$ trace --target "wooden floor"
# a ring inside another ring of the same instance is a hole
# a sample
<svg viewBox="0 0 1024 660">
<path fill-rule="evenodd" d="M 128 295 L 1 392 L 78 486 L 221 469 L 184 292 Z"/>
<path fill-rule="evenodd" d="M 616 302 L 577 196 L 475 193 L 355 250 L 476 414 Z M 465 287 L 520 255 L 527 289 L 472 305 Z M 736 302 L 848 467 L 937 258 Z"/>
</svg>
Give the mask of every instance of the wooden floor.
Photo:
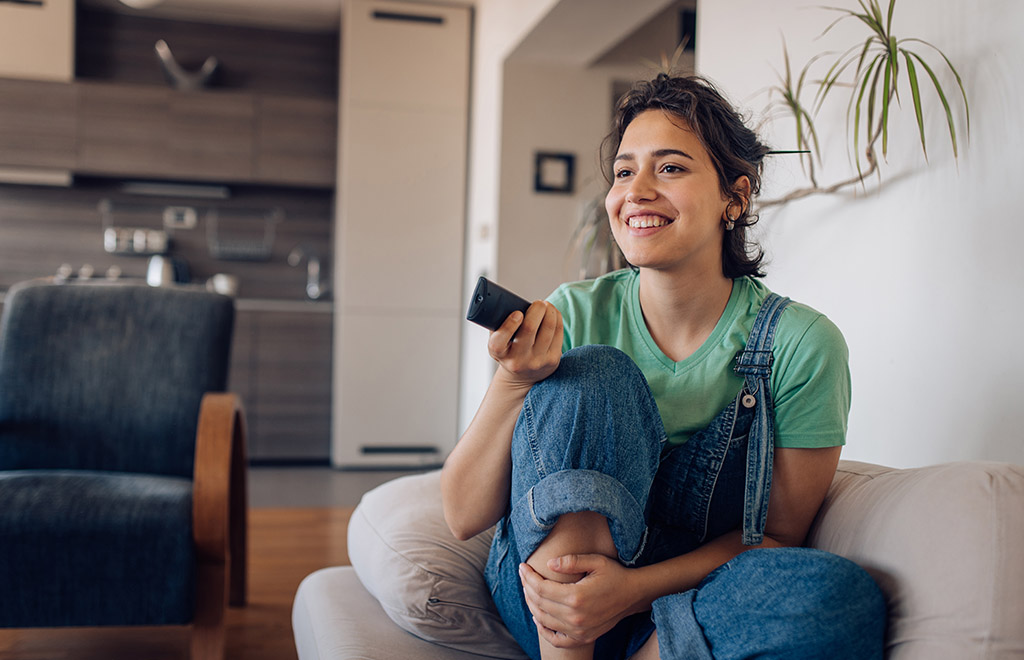
<svg viewBox="0 0 1024 660">
<path fill-rule="evenodd" d="M 346 532 L 352 509 L 250 509 L 249 602 L 247 608 L 229 609 L 227 617 L 227 659 L 232 660 L 293 660 L 297 658 L 291 628 L 291 606 L 297 586 L 306 575 L 321 567 L 348 564 Z M 179 660 L 188 658 L 189 630 L 183 627 L 148 627 L 144 628 L 99 628 L 0 630 L 0 660 Z"/>
</svg>

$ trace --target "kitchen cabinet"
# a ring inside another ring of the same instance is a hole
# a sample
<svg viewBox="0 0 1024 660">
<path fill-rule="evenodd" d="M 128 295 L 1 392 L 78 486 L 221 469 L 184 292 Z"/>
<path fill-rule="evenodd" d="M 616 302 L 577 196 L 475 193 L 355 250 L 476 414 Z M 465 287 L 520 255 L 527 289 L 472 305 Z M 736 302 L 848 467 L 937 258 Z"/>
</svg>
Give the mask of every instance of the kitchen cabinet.
<svg viewBox="0 0 1024 660">
<path fill-rule="evenodd" d="M 456 442 L 458 430 L 459 346 L 463 319 L 462 282 L 465 221 L 471 13 L 466 7 L 374 0 L 348 0 L 343 4 L 340 120 L 342 145 L 335 238 L 336 372 L 332 460 L 336 466 L 411 467 L 441 463 Z"/>
<path fill-rule="evenodd" d="M 237 311 L 229 383 L 229 388 L 243 398 L 248 424 L 249 460 L 256 463 L 299 462 L 328 462 L 330 447 L 331 404 L 331 350 L 332 314 L 327 311 L 279 311 L 255 309 L 241 309 Z M 313 304 L 299 303 L 296 308 Z"/>
<path fill-rule="evenodd" d="M 155 87 L 138 87 L 92 83 L 74 85 L 79 99 L 79 142 L 75 169 L 80 172 L 119 175 L 145 176 L 157 173 L 162 166 L 158 155 L 164 154 L 167 137 L 167 127 L 169 114 L 167 90 Z"/>
<path fill-rule="evenodd" d="M 1 80 L 0 91 L 0 166 L 71 170 L 75 165 L 77 130 L 77 95 L 74 87 L 66 83 L 18 80 Z"/>
<path fill-rule="evenodd" d="M 254 101 L 249 94 L 218 92 L 186 92 L 154 86 L 138 86 L 109 83 L 86 82 L 77 84 L 80 101 L 79 119 L 80 133 L 76 170 L 83 173 L 122 176 L 150 176 L 202 181 L 243 181 L 251 179 L 253 155 Z"/>
<path fill-rule="evenodd" d="M 254 177 L 259 182 L 290 183 L 331 187 L 335 186 L 337 139 L 337 102 L 323 99 L 265 95 L 257 99 L 254 148 L 255 152 Z"/>
<path fill-rule="evenodd" d="M 53 83 L 0 79 L 0 166 L 63 169 L 89 175 L 298 186 L 329 188 L 334 187 L 337 144 L 337 104 L 333 100 L 218 90 L 186 91 L 155 85 L 139 85 L 85 80 L 71 83 Z"/>
<path fill-rule="evenodd" d="M 218 181 L 244 181 L 250 179 L 253 173 L 255 110 L 254 98 L 249 94 L 221 92 L 181 92 L 169 90 L 169 110 L 166 147 L 166 168 L 171 175 L 179 178 Z"/>
</svg>

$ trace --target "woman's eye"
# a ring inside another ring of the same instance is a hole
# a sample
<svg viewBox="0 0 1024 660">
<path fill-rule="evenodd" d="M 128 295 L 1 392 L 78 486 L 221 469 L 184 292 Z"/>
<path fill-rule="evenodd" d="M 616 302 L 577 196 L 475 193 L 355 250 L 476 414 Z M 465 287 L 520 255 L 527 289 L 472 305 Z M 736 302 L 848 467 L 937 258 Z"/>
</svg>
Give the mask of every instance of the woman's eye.
<svg viewBox="0 0 1024 660">
<path fill-rule="evenodd" d="M 667 164 L 662 167 L 662 170 L 664 173 L 673 174 L 685 172 L 685 169 L 679 166 L 675 165 Z"/>
<path fill-rule="evenodd" d="M 614 176 L 617 179 L 624 178 L 631 175 L 633 173 L 627 169 L 620 169 L 615 171 Z"/>
</svg>

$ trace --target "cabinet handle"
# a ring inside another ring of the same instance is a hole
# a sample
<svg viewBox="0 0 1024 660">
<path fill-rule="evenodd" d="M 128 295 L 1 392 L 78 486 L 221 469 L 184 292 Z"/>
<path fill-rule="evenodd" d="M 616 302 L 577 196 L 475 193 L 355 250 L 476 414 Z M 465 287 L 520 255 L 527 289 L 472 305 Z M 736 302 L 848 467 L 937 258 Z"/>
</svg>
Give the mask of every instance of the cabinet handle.
<svg viewBox="0 0 1024 660">
<path fill-rule="evenodd" d="M 384 11 L 374 11 L 372 15 L 373 19 L 435 24 L 440 25 L 444 23 L 446 19 L 442 16 L 414 14 Z"/>
</svg>

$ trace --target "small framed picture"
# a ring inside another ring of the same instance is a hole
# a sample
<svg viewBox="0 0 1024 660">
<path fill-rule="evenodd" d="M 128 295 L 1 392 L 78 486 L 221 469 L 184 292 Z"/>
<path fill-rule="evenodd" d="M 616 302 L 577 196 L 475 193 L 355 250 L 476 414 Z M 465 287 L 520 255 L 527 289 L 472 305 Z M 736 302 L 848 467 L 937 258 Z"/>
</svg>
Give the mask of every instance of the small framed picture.
<svg viewBox="0 0 1024 660">
<path fill-rule="evenodd" d="M 574 193 L 575 158 L 573 154 L 565 153 L 537 152 L 535 156 L 535 167 L 534 188 L 535 192 Z"/>
</svg>

